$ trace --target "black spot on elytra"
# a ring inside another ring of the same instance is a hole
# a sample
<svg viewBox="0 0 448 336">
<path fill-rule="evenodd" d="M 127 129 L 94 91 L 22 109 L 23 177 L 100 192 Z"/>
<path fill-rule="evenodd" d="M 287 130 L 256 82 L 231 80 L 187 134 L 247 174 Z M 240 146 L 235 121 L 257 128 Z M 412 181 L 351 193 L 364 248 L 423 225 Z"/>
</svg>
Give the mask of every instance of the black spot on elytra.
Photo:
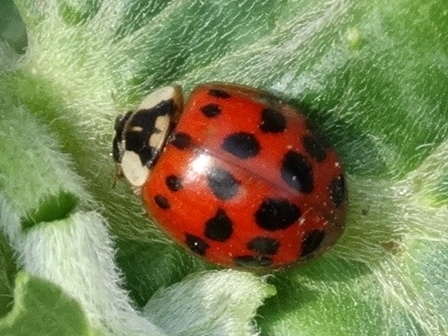
<svg viewBox="0 0 448 336">
<path fill-rule="evenodd" d="M 321 131 L 320 131 L 315 122 L 307 118 L 306 120 L 305 118 L 306 126 L 309 129 L 313 135 L 319 142 L 324 148 L 331 148 L 331 145 L 326 137 L 322 135 Z"/>
<path fill-rule="evenodd" d="M 170 175 L 165 178 L 165 182 L 167 186 L 170 190 L 174 192 L 177 191 L 182 188 L 182 183 L 180 178 L 174 175 Z"/>
<path fill-rule="evenodd" d="M 250 268 L 253 267 L 267 267 L 273 264 L 272 258 L 271 258 L 267 256 L 257 256 L 245 255 L 243 256 L 239 256 L 234 258 L 234 261 L 237 266 Z"/>
<path fill-rule="evenodd" d="M 239 189 L 240 182 L 233 177 L 230 172 L 224 169 L 217 167 L 211 167 L 206 173 L 208 185 L 213 193 L 216 197 L 222 200 L 227 200 L 231 198 L 236 195 Z"/>
<path fill-rule="evenodd" d="M 283 159 L 281 170 L 281 177 L 285 183 L 299 192 L 308 193 L 312 192 L 314 187 L 313 184 L 313 173 L 312 168 L 305 157 L 301 154 L 297 152 L 293 151 L 288 151 L 285 155 Z"/>
<path fill-rule="evenodd" d="M 258 101 L 275 109 L 276 108 L 281 108 L 282 104 L 282 103 L 281 99 L 276 96 L 271 94 L 267 92 L 263 92 L 255 99 Z"/>
<path fill-rule="evenodd" d="M 319 139 L 311 135 L 304 135 L 306 136 L 302 137 L 302 142 L 307 153 L 312 157 L 318 162 L 321 162 L 325 160 L 327 155 L 326 156 L 326 151 L 324 146 L 320 141 Z"/>
<path fill-rule="evenodd" d="M 162 209 L 165 210 L 170 208 L 171 206 L 168 200 L 165 196 L 158 194 L 154 196 L 154 200 L 157 206 Z"/>
<path fill-rule="evenodd" d="M 263 201 L 255 213 L 255 219 L 257 224 L 262 228 L 269 231 L 283 230 L 288 228 L 300 218 L 301 212 L 299 208 L 294 204 L 285 199 L 268 198 Z"/>
<path fill-rule="evenodd" d="M 345 199 L 346 195 L 345 188 L 345 180 L 344 175 L 340 175 L 331 181 L 329 190 L 330 196 L 330 197 L 336 206 L 337 207 L 338 207 L 342 204 Z"/>
<path fill-rule="evenodd" d="M 308 232 L 307 232 L 302 241 L 302 249 L 300 257 L 302 258 L 305 257 L 309 256 L 319 248 L 325 236 L 325 231 L 323 230 L 315 229 Z"/>
<path fill-rule="evenodd" d="M 206 221 L 205 226 L 205 231 L 204 233 L 207 238 L 216 241 L 223 242 L 229 239 L 233 232 L 233 226 L 231 220 L 223 209 L 219 209 L 215 215 L 215 216 Z"/>
<path fill-rule="evenodd" d="M 221 112 L 221 110 L 218 104 L 211 103 L 201 107 L 200 110 L 207 118 L 212 118 L 218 116 Z"/>
<path fill-rule="evenodd" d="M 277 253 L 280 246 L 280 242 L 276 239 L 268 237 L 257 237 L 253 239 L 247 244 L 248 249 L 249 249 L 257 253 L 264 255 L 274 255 Z"/>
<path fill-rule="evenodd" d="M 225 99 L 230 98 L 230 94 L 226 91 L 221 89 L 211 89 L 208 91 L 208 95 L 212 96 L 212 97 Z"/>
<path fill-rule="evenodd" d="M 262 120 L 259 128 L 262 132 L 269 133 L 280 133 L 285 131 L 287 122 L 285 116 L 280 112 L 274 109 L 270 108 L 264 108 L 261 113 Z"/>
<path fill-rule="evenodd" d="M 245 159 L 250 158 L 255 156 L 259 153 L 260 149 L 260 145 L 258 141 L 255 136 L 249 133 L 243 132 L 238 132 L 229 135 L 225 138 L 222 145 L 222 149 L 227 152 L 241 159 Z"/>
<path fill-rule="evenodd" d="M 201 256 L 205 255 L 209 246 L 209 244 L 204 240 L 203 239 L 191 234 L 186 233 L 188 234 L 185 234 L 186 239 L 185 241 L 189 249 L 193 252 Z"/>
<path fill-rule="evenodd" d="M 186 149 L 191 146 L 192 141 L 191 137 L 187 134 L 182 132 L 177 132 L 179 133 L 174 133 L 169 141 L 174 147 L 181 150 Z"/>
</svg>

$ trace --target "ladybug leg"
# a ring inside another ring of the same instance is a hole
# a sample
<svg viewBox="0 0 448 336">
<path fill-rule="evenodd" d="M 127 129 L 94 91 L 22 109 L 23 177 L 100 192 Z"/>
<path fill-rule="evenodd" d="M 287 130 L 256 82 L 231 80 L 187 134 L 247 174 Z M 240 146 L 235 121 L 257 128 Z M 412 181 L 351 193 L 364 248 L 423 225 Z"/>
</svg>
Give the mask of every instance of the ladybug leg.
<svg viewBox="0 0 448 336">
<path fill-rule="evenodd" d="M 120 165 L 118 164 L 116 164 L 115 167 L 116 167 L 114 177 L 112 184 L 112 188 L 115 188 L 117 184 L 118 180 L 119 180 L 125 177 L 124 176 Z"/>
<path fill-rule="evenodd" d="M 142 193 L 142 187 L 140 186 L 135 186 L 131 185 L 131 189 L 134 194 L 138 196 L 140 196 Z"/>
</svg>

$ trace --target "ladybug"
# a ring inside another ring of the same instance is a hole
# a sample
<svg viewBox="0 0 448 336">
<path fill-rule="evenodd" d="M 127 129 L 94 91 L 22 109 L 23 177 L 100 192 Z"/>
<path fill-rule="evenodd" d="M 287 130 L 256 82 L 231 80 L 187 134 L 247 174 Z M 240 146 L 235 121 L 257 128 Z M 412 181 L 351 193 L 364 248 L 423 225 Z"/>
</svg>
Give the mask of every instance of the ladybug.
<svg viewBox="0 0 448 336">
<path fill-rule="evenodd" d="M 223 266 L 256 270 L 276 269 L 320 255 L 340 237 L 344 228 L 347 200 L 343 169 L 336 153 L 319 135 L 300 111 L 268 93 L 249 87 L 233 84 L 217 82 L 197 85 L 184 105 L 181 86 L 175 85 L 162 88 L 146 97 L 135 112 L 129 112 L 116 120 L 113 144 L 113 157 L 119 169 L 142 199 L 148 213 L 173 240 L 206 260 Z"/>
</svg>

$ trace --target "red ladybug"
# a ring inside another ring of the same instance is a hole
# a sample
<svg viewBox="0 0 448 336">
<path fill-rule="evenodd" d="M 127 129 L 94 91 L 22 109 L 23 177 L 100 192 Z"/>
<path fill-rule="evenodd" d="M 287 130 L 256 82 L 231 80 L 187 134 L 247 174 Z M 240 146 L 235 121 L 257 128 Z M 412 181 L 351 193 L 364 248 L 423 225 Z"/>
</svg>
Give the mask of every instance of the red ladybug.
<svg viewBox="0 0 448 336">
<path fill-rule="evenodd" d="M 279 268 L 319 255 L 334 243 L 343 232 L 347 200 L 343 169 L 337 155 L 310 126 L 306 118 L 296 109 L 268 93 L 244 86 L 226 83 L 209 83 L 195 87 L 184 107 L 181 88 L 176 85 L 163 88 L 151 94 L 141 103 L 136 112 L 130 112 L 116 121 L 113 145 L 113 155 L 122 173 L 141 196 L 148 212 L 165 232 L 176 242 L 207 260 L 224 266 L 254 269 L 270 269 Z"/>
</svg>

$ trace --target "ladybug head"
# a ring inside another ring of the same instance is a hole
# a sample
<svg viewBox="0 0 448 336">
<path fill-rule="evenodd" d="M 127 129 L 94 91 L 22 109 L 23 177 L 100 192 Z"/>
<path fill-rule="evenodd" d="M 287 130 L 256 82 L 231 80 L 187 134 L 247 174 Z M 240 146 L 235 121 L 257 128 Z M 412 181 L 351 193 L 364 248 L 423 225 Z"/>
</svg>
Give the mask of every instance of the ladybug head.
<svg viewBox="0 0 448 336">
<path fill-rule="evenodd" d="M 174 85 L 159 89 L 146 97 L 140 104 L 135 112 L 130 111 L 123 116 L 116 117 L 115 126 L 115 135 L 113 139 L 112 150 L 112 156 L 120 171 L 137 191 L 144 184 L 148 177 L 151 169 L 164 146 L 166 140 L 173 127 L 175 119 L 182 108 L 182 96 L 181 87 Z"/>
</svg>

